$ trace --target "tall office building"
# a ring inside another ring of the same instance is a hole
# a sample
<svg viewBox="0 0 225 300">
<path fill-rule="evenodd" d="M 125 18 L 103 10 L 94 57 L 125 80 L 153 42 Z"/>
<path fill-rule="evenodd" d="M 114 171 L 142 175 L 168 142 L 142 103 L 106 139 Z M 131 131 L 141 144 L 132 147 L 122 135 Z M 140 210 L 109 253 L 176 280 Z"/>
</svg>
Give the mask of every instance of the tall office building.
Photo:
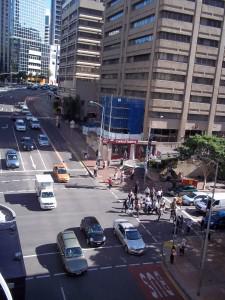
<svg viewBox="0 0 225 300">
<path fill-rule="evenodd" d="M 149 132 L 159 141 L 182 141 L 185 136 L 197 133 L 218 134 L 225 133 L 225 22 L 224 0 L 136 0 L 132 1 L 124 0 L 106 0 L 103 51 L 100 90 L 102 98 L 111 95 L 120 99 L 124 97 L 130 100 L 135 99 L 145 100 L 144 131 L 146 139 Z"/>
<path fill-rule="evenodd" d="M 63 4 L 65 0 L 51 0 L 51 13 L 50 32 L 50 44 L 53 45 L 57 44 L 58 46 L 60 43 L 60 38 L 61 26 L 61 22 L 62 4 Z"/>
<path fill-rule="evenodd" d="M 98 0 L 94 1 L 95 0 L 68 0 L 63 4 L 62 16 L 61 39 L 60 48 L 61 46 L 60 63 L 59 74 L 60 88 L 63 95 L 75 97 L 76 95 L 80 96 L 82 103 L 82 113 L 85 117 L 88 102 L 91 100 L 97 100 L 97 88 L 100 75 L 100 65 L 101 43 L 102 36 L 103 14 L 104 7 L 102 1 Z"/>
<path fill-rule="evenodd" d="M 45 39 L 44 39 L 46 44 L 49 44 L 50 42 L 50 13 L 49 9 L 46 9 L 45 16 Z"/>
<path fill-rule="evenodd" d="M 44 0 L 3 0 L 1 3 L 1 18 L 0 22 L 1 32 L 1 38 L 4 42 L 2 46 L 5 50 L 5 55 L 1 55 L 1 60 L 0 64 L 7 67 L 7 72 L 18 72 L 22 71 L 28 74 L 40 74 L 44 76 L 48 76 L 49 46 L 44 44 L 45 30 L 45 5 Z M 10 24 L 9 30 L 4 31 L 4 24 L 6 24 Z M 2 23 L 2 19 L 4 23 Z"/>
<path fill-rule="evenodd" d="M 0 3 L 0 73 L 8 72 L 9 68 L 9 31 L 10 21 L 8 17 L 8 16 L 10 12 L 10 5 L 9 0 L 1 0 Z"/>
</svg>

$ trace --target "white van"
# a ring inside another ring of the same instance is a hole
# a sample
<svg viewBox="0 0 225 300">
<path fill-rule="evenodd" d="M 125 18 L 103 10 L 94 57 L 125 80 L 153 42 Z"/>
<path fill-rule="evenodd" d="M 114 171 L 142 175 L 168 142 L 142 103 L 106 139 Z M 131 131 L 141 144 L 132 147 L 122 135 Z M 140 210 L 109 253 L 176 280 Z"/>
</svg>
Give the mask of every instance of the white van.
<svg viewBox="0 0 225 300">
<path fill-rule="evenodd" d="M 52 175 L 46 174 L 42 175 L 36 175 L 35 185 L 38 199 L 40 204 L 41 209 L 53 209 L 57 207 L 57 204 L 53 189 L 53 180 L 51 176 Z"/>
<path fill-rule="evenodd" d="M 225 193 L 215 193 L 214 195 L 214 199 L 213 199 L 210 197 L 207 198 L 200 201 L 196 202 L 195 206 L 198 211 L 205 213 L 207 210 L 207 205 L 208 201 L 212 200 L 212 209 L 213 211 L 223 209 L 225 209 Z"/>
</svg>

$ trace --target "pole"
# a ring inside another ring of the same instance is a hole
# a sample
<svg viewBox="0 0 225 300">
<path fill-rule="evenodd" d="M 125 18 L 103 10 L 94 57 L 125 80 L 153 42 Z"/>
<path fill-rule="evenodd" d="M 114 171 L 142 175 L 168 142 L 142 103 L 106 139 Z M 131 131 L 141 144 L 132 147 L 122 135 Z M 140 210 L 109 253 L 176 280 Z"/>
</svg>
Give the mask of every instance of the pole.
<svg viewBox="0 0 225 300">
<path fill-rule="evenodd" d="M 99 142 L 98 153 L 98 158 L 99 160 L 101 156 L 100 153 L 102 141 L 103 126 L 104 112 L 104 107 L 102 106 L 101 105 L 102 109 L 101 124 L 100 131 L 100 135 L 99 140 L 100 138 Z"/>
<path fill-rule="evenodd" d="M 110 110 L 109 123 L 109 136 L 111 132 L 111 125 L 112 111 L 112 104 L 113 96 L 112 94 L 110 99 L 111 101 Z M 109 137 L 110 139 L 110 136 Z"/>
<path fill-rule="evenodd" d="M 207 221 L 207 226 L 204 243 L 202 254 L 201 264 L 200 271 L 200 277 L 197 291 L 197 295 L 200 296 L 202 284 L 204 271 L 204 268 L 207 255 L 208 243 L 208 239 L 210 228 L 211 219 L 212 211 L 212 204 L 213 204 L 215 191 L 217 179 L 218 173 L 218 167 L 219 163 L 217 161 L 216 163 L 216 168 L 214 182 L 213 190 L 212 195 L 212 202 L 210 206 L 209 212 L 208 223 Z"/>
<path fill-rule="evenodd" d="M 145 165 L 144 168 L 145 166 L 144 181 L 144 186 L 146 182 L 146 178 L 148 167 L 149 153 L 149 147 L 148 149 L 149 145 L 149 141 L 151 128 L 149 126 L 148 139 L 148 143 L 146 149 L 145 161 Z"/>
</svg>

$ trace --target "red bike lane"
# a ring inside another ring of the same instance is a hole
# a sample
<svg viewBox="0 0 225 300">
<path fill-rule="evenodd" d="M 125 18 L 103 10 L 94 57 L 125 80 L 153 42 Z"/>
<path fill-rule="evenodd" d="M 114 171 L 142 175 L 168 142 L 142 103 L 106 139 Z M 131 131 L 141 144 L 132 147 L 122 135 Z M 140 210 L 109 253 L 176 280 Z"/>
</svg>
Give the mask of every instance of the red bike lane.
<svg viewBox="0 0 225 300">
<path fill-rule="evenodd" d="M 129 267 L 129 270 L 132 274 L 139 287 L 143 292 L 145 296 L 146 300 L 182 300 L 184 299 L 179 293 L 175 286 L 174 286 L 165 272 L 162 267 L 158 264 L 151 264 L 147 265 Z"/>
</svg>

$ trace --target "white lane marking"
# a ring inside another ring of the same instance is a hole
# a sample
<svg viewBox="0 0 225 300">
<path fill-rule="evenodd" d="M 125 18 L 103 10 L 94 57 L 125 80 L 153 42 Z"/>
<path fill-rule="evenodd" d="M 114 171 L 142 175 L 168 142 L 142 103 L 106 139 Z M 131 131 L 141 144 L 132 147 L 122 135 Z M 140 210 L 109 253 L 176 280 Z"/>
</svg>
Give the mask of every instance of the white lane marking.
<svg viewBox="0 0 225 300">
<path fill-rule="evenodd" d="M 31 280 L 35 278 L 32 276 L 30 277 L 26 277 L 25 280 Z"/>
<path fill-rule="evenodd" d="M 129 266 L 140 266 L 140 263 L 132 263 L 134 264 L 130 264 Z"/>
<path fill-rule="evenodd" d="M 56 149 L 53 143 L 47 134 L 44 128 L 42 128 L 43 133 L 47 136 L 48 136 L 49 141 L 53 149 L 60 161 L 61 162 L 63 162 L 64 161 L 60 154 L 59 153 Z"/>
<path fill-rule="evenodd" d="M 0 181 L 0 183 L 7 183 L 16 182 L 31 181 L 35 181 L 35 179 L 29 178 L 25 179 L 18 179 L 8 180 L 4 180 Z"/>
<path fill-rule="evenodd" d="M 112 269 L 112 266 L 108 266 L 104 267 L 101 267 L 98 269 L 103 270 Z"/>
<path fill-rule="evenodd" d="M 2 165 L 1 152 L 0 153 L 0 172 L 1 174 L 3 170 L 2 169 Z"/>
<path fill-rule="evenodd" d="M 60 286 L 60 288 L 63 300 L 66 300 L 66 298 L 64 290 L 62 286 Z"/>
<path fill-rule="evenodd" d="M 143 224 L 144 223 L 140 223 L 140 227 L 141 225 L 144 229 L 151 237 L 154 241 L 156 244 L 158 241 L 154 236 Z"/>
<path fill-rule="evenodd" d="M 33 168 L 36 169 L 36 166 L 30 153 L 30 158 Z"/>
<path fill-rule="evenodd" d="M 47 168 L 40 152 L 40 151 L 37 146 L 36 142 L 34 141 L 35 146 L 39 155 L 43 165 L 45 169 L 46 171 L 47 169 Z"/>
<path fill-rule="evenodd" d="M 1 191 L 0 190 L 0 194 L 4 194 L 17 193 L 17 194 L 22 193 L 30 193 L 37 192 L 33 189 L 29 190 L 22 190 L 8 191 L 3 191 L 5 192 Z"/>
<path fill-rule="evenodd" d="M 23 256 L 23 258 L 30 258 L 42 256 L 50 255 L 54 255 L 60 253 L 57 251 L 55 252 L 50 252 L 38 254 L 28 255 Z"/>
<path fill-rule="evenodd" d="M 115 268 L 120 268 L 127 267 L 127 265 L 123 264 L 125 265 L 116 265 Z"/>
<path fill-rule="evenodd" d="M 12 127 L 14 136 L 15 138 L 18 150 L 21 160 L 22 167 L 24 171 L 25 171 L 23 159 L 20 151 L 18 142 L 16 136 L 15 132 L 14 127 Z"/>
<path fill-rule="evenodd" d="M 88 271 L 97 271 L 99 269 L 97 268 L 92 268 L 88 269 Z"/>
<path fill-rule="evenodd" d="M 145 265 L 152 264 L 155 262 L 144 262 L 141 264 Z"/>
<path fill-rule="evenodd" d="M 111 190 L 110 191 L 111 193 L 118 201 L 119 197 Z"/>
<path fill-rule="evenodd" d="M 64 272 L 60 272 L 62 273 L 55 273 L 54 276 L 62 276 L 67 274 Z"/>
<path fill-rule="evenodd" d="M 38 279 L 43 278 L 47 278 L 51 276 L 48 274 L 46 275 L 39 275 L 35 277 Z"/>
</svg>

